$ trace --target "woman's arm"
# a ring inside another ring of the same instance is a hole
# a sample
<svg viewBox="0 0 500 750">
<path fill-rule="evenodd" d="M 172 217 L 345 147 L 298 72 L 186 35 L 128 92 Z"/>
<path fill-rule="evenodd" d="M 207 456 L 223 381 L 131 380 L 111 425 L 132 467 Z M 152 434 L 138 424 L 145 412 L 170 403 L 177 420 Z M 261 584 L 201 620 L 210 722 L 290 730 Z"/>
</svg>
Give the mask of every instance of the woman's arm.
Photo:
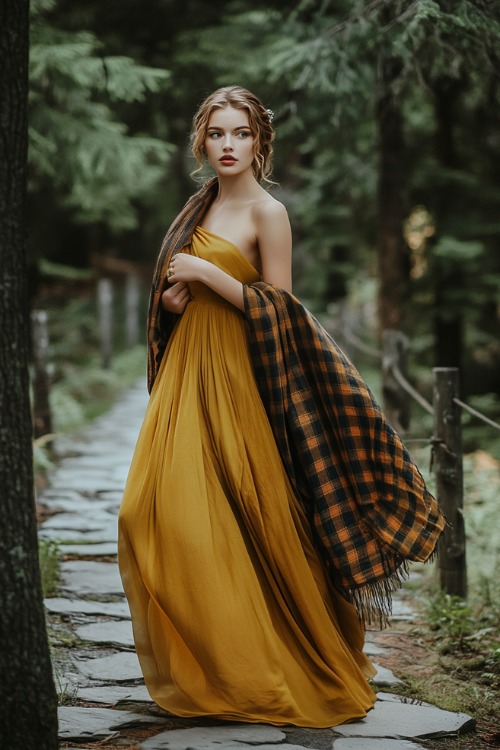
<svg viewBox="0 0 500 750">
<path fill-rule="evenodd" d="M 271 201 L 263 201 L 256 205 L 254 212 L 254 220 L 256 226 L 263 281 L 275 285 L 288 291 L 292 290 L 292 271 L 291 267 L 292 253 L 292 237 L 290 224 L 286 208 L 279 201 L 273 200 Z"/>
<path fill-rule="evenodd" d="M 208 286 L 240 310 L 244 311 L 243 284 L 207 260 L 183 253 L 178 253 L 173 259 L 169 267 L 170 275 L 167 280 L 172 284 L 183 282 L 200 281 Z"/>
<path fill-rule="evenodd" d="M 262 277 L 264 281 L 291 291 L 291 256 L 292 242 L 290 224 L 285 207 L 277 201 L 263 201 L 255 208 L 254 217 L 257 238 L 262 267 Z M 170 285 L 180 282 L 201 281 L 243 312 L 244 310 L 243 284 L 210 262 L 184 253 L 178 253 L 173 259 L 169 268 L 171 274 L 168 279 Z"/>
</svg>

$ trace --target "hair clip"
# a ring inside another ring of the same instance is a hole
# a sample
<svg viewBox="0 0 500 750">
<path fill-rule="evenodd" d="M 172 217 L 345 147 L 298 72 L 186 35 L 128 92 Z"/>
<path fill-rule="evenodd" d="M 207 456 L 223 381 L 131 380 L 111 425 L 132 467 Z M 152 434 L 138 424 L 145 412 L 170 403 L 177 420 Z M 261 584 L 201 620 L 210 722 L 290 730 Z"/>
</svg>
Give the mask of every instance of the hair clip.
<svg viewBox="0 0 500 750">
<path fill-rule="evenodd" d="M 269 109 L 266 109 L 266 111 L 268 115 L 270 123 L 272 123 L 274 118 L 274 114 L 273 110 Z"/>
</svg>

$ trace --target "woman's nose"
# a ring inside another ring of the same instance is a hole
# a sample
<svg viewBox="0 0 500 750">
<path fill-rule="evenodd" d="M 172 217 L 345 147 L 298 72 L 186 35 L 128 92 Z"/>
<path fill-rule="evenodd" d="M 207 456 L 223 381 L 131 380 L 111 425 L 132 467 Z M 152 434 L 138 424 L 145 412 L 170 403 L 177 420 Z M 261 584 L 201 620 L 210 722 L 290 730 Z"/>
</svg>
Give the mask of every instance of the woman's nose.
<svg viewBox="0 0 500 750">
<path fill-rule="evenodd" d="M 230 135 L 227 135 L 223 146 L 224 151 L 231 150 L 233 150 L 233 147 Z"/>
</svg>

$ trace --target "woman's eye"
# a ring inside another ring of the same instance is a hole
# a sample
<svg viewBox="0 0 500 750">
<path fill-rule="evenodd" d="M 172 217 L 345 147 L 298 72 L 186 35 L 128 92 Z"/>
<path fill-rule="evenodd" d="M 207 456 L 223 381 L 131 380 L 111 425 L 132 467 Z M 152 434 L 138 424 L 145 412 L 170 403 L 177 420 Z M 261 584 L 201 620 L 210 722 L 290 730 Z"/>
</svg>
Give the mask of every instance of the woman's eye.
<svg viewBox="0 0 500 750">
<path fill-rule="evenodd" d="M 209 134 L 210 138 L 215 139 L 219 137 L 220 137 L 221 134 L 218 132 L 213 132 Z"/>
<path fill-rule="evenodd" d="M 249 137 L 250 133 L 242 131 L 242 132 L 239 133 L 239 137 L 242 139 Z"/>
</svg>

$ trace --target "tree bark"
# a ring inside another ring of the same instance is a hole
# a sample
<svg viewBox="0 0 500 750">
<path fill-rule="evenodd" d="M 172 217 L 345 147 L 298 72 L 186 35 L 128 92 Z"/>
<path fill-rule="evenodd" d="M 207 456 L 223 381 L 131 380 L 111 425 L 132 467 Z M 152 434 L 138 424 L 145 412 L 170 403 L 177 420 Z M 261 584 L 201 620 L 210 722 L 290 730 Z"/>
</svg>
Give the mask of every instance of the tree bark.
<svg viewBox="0 0 500 750">
<path fill-rule="evenodd" d="M 408 258 L 403 236 L 403 224 L 405 217 L 405 188 L 403 119 L 400 107 L 391 90 L 391 84 L 397 75 L 399 63 L 389 60 L 383 63 L 382 70 L 381 93 L 376 102 L 376 116 L 378 128 L 379 144 L 378 215 L 378 239 L 377 246 L 379 277 L 379 300 L 378 309 L 380 330 L 392 329 L 401 330 L 404 316 L 404 301 L 408 284 Z"/>
<path fill-rule="evenodd" d="M 463 367 L 464 329 L 463 311 L 456 299 L 451 304 L 448 296 L 449 290 L 462 289 L 464 280 L 459 262 L 452 270 L 437 259 L 434 263 L 434 291 L 435 297 L 434 312 L 435 366 L 440 367 L 457 367 L 462 373 Z M 458 169 L 459 159 L 455 142 L 456 103 L 462 89 L 462 80 L 442 78 L 437 81 L 434 88 L 436 121 L 436 147 L 437 159 L 444 173 Z M 435 216 L 438 234 L 434 238 L 435 243 L 441 233 L 453 232 L 450 216 L 460 204 L 457 188 L 454 182 L 444 181 L 436 193 Z"/>
<path fill-rule="evenodd" d="M 347 295 L 347 282 L 345 272 L 339 272 L 339 265 L 348 263 L 349 256 L 349 246 L 340 242 L 329 247 L 329 260 L 326 275 L 326 287 L 324 296 L 326 304 L 345 299 Z"/>
<path fill-rule="evenodd" d="M 33 495 L 32 434 L 28 373 L 29 317 L 27 290 L 25 195 L 26 190 L 29 0 L 4 0 L 0 5 L 0 204 L 0 493 L 2 519 L 0 525 L 0 735 L 2 747 L 9 750 L 57 750 L 57 698 L 53 681 L 46 631 L 39 569 L 34 499 Z"/>
</svg>

